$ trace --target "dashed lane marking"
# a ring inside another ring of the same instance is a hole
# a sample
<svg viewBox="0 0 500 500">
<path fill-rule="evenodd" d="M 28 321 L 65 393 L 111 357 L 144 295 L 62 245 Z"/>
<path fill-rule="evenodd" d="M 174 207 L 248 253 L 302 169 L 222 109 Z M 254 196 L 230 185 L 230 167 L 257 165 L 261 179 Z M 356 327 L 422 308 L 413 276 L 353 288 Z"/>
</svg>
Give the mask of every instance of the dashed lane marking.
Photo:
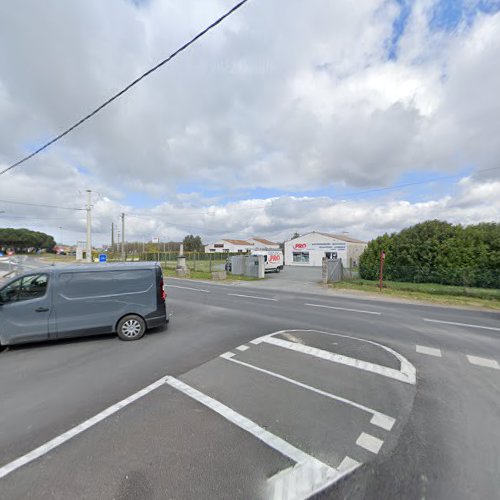
<svg viewBox="0 0 500 500">
<path fill-rule="evenodd" d="M 236 349 L 241 351 L 245 351 L 249 349 L 249 346 L 245 345 L 241 345 L 236 348 Z"/>
<path fill-rule="evenodd" d="M 370 421 L 371 424 L 382 428 L 388 431 L 390 431 L 395 423 L 395 419 L 379 412 L 375 413 Z"/>
<path fill-rule="evenodd" d="M 416 345 L 416 352 L 422 354 L 424 354 L 437 357 L 442 357 L 441 350 L 437 348 L 433 348 L 419 345 Z"/>
<path fill-rule="evenodd" d="M 496 331 L 500 331 L 500 328 L 487 326 L 480 325 L 468 324 L 456 322 L 437 320 L 425 318 L 423 318 L 424 321 L 429 322 L 445 324 L 453 325 L 458 326 L 463 326 L 471 328 L 484 329 Z"/>
<path fill-rule="evenodd" d="M 357 445 L 377 455 L 379 451 L 383 444 L 382 440 L 371 435 L 363 432 L 358 438 L 356 442 Z"/>
<path fill-rule="evenodd" d="M 272 301 L 278 301 L 278 299 L 266 297 L 257 296 L 240 294 L 233 293 L 229 293 L 226 295 L 231 296 L 232 296 L 244 298 L 249 298 L 261 300 Z"/>
<path fill-rule="evenodd" d="M 469 355 L 467 355 L 468 362 L 474 365 L 496 369 L 500 369 L 500 367 L 497 361 L 496 360 L 480 357 Z"/>
<path fill-rule="evenodd" d="M 224 353 L 221 357 L 232 362 L 271 376 L 316 393 L 323 396 L 340 402 L 354 407 L 365 412 L 372 414 L 372 418 L 370 422 L 374 425 L 390 431 L 395 423 L 395 419 L 378 411 L 353 401 L 333 394 L 295 380 L 285 376 L 245 362 L 235 359 L 233 353 Z"/>
<path fill-rule="evenodd" d="M 185 289 L 193 291 L 201 292 L 206 293 L 210 293 L 210 291 L 208 290 L 190 287 L 183 286 L 177 285 L 176 285 L 169 284 L 165 285 L 168 291 L 168 288 L 174 288 Z"/>
<path fill-rule="evenodd" d="M 202 404 L 263 442 L 268 446 L 294 461 L 296 465 L 283 471 L 268 479 L 268 489 L 270 497 L 277 500 L 305 499 L 329 486 L 348 473 L 352 472 L 354 467 L 342 472 L 322 462 L 268 431 L 246 417 L 236 412 L 222 403 L 173 377 L 166 377 L 167 384 Z"/>
<path fill-rule="evenodd" d="M 379 312 L 362 310 L 347 308 L 330 306 L 326 305 L 307 303 L 304 304 L 304 305 L 312 307 L 324 308 L 336 310 L 340 310 L 359 313 L 377 315 L 381 315 L 381 313 Z"/>
</svg>

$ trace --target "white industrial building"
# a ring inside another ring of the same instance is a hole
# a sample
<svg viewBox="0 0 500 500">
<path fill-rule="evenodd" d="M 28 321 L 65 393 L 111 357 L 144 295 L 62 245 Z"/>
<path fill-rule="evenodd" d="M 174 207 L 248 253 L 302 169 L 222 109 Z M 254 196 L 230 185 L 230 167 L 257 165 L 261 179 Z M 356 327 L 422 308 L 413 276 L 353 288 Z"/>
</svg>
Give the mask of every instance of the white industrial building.
<svg viewBox="0 0 500 500">
<path fill-rule="evenodd" d="M 250 238 L 246 240 L 240 239 L 222 239 L 205 246 L 205 253 L 217 252 L 234 253 L 247 253 L 256 250 L 262 250 L 266 249 L 275 250 L 280 248 L 279 244 L 275 243 L 263 238 L 256 238 Z"/>
<path fill-rule="evenodd" d="M 367 245 L 366 242 L 342 235 L 331 234 L 314 231 L 285 242 L 284 246 L 285 250 L 284 257 L 285 261 L 285 265 L 298 266 L 321 266 L 323 257 L 330 259 L 335 258 L 342 259 L 344 266 L 349 267 L 358 266 L 360 257 Z"/>
<path fill-rule="evenodd" d="M 212 243 L 205 246 L 205 253 L 217 252 L 232 253 L 246 253 L 249 251 L 254 249 L 254 244 L 246 240 L 232 239 L 222 239 Z"/>
<path fill-rule="evenodd" d="M 253 238 L 248 239 L 249 242 L 253 243 L 255 251 L 256 250 L 279 250 L 281 246 L 277 243 L 268 240 L 264 238 L 255 237 Z"/>
</svg>

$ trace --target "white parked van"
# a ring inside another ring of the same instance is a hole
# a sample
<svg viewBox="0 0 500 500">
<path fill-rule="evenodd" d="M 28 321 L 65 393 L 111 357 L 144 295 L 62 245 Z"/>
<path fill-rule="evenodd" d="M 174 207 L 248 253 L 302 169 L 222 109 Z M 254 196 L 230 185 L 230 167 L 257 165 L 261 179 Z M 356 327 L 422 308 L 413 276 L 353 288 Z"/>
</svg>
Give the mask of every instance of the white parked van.
<svg viewBox="0 0 500 500">
<path fill-rule="evenodd" d="M 255 251 L 250 255 L 257 256 L 264 256 L 265 268 L 265 272 L 269 272 L 273 271 L 279 273 L 283 268 L 284 262 L 283 255 L 282 251 L 278 250 L 261 250 L 259 251 Z"/>
</svg>

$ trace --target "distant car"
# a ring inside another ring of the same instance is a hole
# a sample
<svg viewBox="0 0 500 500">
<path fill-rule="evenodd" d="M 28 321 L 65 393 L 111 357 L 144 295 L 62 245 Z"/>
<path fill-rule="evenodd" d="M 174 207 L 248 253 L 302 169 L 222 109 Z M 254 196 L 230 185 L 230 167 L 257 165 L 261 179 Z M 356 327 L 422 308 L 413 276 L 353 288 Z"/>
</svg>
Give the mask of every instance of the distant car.
<svg viewBox="0 0 500 500">
<path fill-rule="evenodd" d="M 101 334 L 117 333 L 120 339 L 128 341 L 140 339 L 147 329 L 164 325 L 168 322 L 165 300 L 166 296 L 161 268 L 158 264 L 148 263 L 135 264 L 131 263 L 49 267 L 32 271 L 10 280 L 0 288 L 0 346 L 20 343 Z"/>
</svg>

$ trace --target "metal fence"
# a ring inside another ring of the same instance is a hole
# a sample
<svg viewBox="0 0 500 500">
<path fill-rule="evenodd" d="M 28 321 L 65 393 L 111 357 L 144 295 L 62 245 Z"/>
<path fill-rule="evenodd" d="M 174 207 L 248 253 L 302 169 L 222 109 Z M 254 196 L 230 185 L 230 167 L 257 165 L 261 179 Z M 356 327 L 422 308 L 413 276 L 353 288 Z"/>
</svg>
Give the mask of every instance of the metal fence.
<svg viewBox="0 0 500 500">
<path fill-rule="evenodd" d="M 431 283 L 445 285 L 451 285 L 465 287 L 488 288 L 500 289 L 500 268 L 454 267 L 422 266 L 397 266 L 387 263 L 384 267 L 383 274 L 384 280 L 397 282 L 420 283 Z M 362 266 L 360 276 L 361 278 L 369 280 L 375 280 L 379 279 L 380 267 L 378 266 Z"/>
<path fill-rule="evenodd" d="M 194 271 L 207 272 L 224 271 L 226 263 L 231 256 L 238 255 L 242 253 L 223 253 L 213 252 L 209 253 L 201 252 L 184 252 L 184 256 L 186 260 L 186 264 L 189 270 Z M 175 269 L 179 255 L 179 251 L 173 251 L 169 252 L 126 253 L 126 261 L 139 261 L 160 262 L 164 267 L 168 268 Z M 113 262 L 120 262 L 122 258 L 120 253 L 108 253 L 108 261 Z"/>
</svg>

